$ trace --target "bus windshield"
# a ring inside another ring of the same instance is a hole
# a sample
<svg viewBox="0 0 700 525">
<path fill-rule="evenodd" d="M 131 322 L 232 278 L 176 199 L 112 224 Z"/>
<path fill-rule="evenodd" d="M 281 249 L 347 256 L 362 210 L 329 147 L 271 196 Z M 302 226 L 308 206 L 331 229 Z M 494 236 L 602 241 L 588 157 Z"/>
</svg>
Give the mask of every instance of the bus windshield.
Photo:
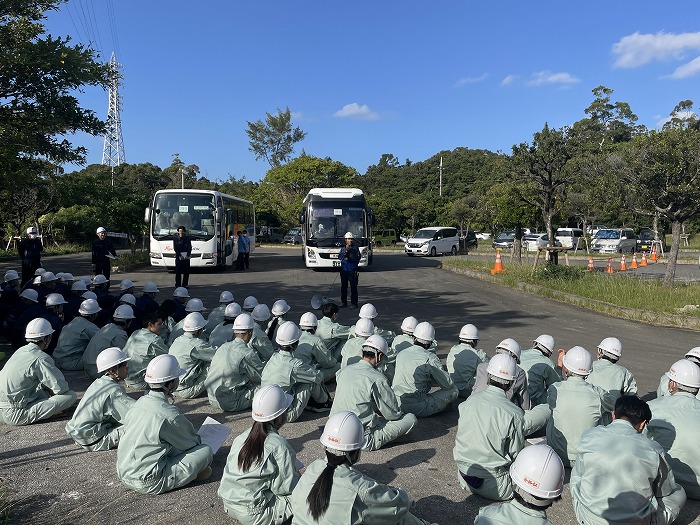
<svg viewBox="0 0 700 525">
<path fill-rule="evenodd" d="M 363 238 L 367 236 L 365 225 L 365 209 L 353 203 L 343 202 L 322 201 L 310 203 L 308 209 L 309 239 L 318 240 L 342 238 L 347 232 L 351 232 L 355 238 Z"/>
<path fill-rule="evenodd" d="M 178 226 L 184 226 L 189 237 L 193 240 L 202 240 L 212 238 L 215 232 L 213 212 L 215 208 L 214 196 L 209 194 L 188 194 L 160 193 L 155 197 L 152 225 L 152 233 L 154 238 L 161 240 L 168 237 L 173 238 L 177 235 Z"/>
</svg>

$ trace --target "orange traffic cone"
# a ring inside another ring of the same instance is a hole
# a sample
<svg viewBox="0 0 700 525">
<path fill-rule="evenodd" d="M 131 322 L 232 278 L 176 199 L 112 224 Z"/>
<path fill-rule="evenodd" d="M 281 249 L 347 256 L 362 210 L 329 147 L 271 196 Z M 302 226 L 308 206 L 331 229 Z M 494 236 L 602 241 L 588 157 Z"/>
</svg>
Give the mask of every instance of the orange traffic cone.
<svg viewBox="0 0 700 525">
<path fill-rule="evenodd" d="M 500 250 L 497 250 L 496 257 L 496 261 L 494 267 L 491 271 L 491 274 L 494 275 L 500 273 L 506 273 L 503 267 L 501 260 L 501 255 Z"/>
<path fill-rule="evenodd" d="M 595 271 L 594 263 L 593 260 L 592 255 L 589 259 L 588 263 L 587 270 L 592 272 Z"/>
<path fill-rule="evenodd" d="M 615 273 L 612 266 L 612 257 L 609 257 L 607 266 L 604 272 L 610 274 Z"/>
<path fill-rule="evenodd" d="M 630 269 L 637 269 L 638 267 L 637 261 L 636 258 L 636 253 L 633 253 L 633 257 L 632 262 L 630 266 Z"/>
<path fill-rule="evenodd" d="M 642 258 L 639 266 L 642 267 L 644 267 L 648 266 L 647 260 L 646 257 L 646 252 L 643 252 L 642 254 Z"/>
<path fill-rule="evenodd" d="M 626 271 L 627 269 L 626 262 L 626 258 L 624 254 L 623 254 L 621 259 L 619 271 Z"/>
<path fill-rule="evenodd" d="M 655 242 L 652 246 L 652 252 L 651 250 L 650 260 L 654 262 L 658 261 L 657 248 Z"/>
</svg>

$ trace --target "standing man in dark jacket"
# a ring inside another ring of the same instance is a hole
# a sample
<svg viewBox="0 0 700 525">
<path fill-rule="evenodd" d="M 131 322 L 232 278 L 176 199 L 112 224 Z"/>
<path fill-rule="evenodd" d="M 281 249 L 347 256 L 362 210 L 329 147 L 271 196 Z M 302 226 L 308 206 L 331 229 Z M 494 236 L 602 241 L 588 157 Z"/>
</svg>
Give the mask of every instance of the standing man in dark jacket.
<svg viewBox="0 0 700 525">
<path fill-rule="evenodd" d="M 18 248 L 18 252 L 22 262 L 22 277 L 21 284 L 23 288 L 27 281 L 33 279 L 36 269 L 41 266 L 40 260 L 43 249 L 42 241 L 38 236 L 37 228 L 33 226 L 26 229 L 27 237 L 19 241 Z"/>
<path fill-rule="evenodd" d="M 353 308 L 358 308 L 358 292 L 357 288 L 358 282 L 358 268 L 361 257 L 360 251 L 353 243 L 354 236 L 351 232 L 347 232 L 344 237 L 345 239 L 345 247 L 340 250 L 339 257 L 341 264 L 340 276 L 341 278 L 341 302 L 343 307 L 347 307 L 347 290 L 348 284 L 350 284 L 351 294 L 351 304 Z"/>
<path fill-rule="evenodd" d="M 175 255 L 176 287 L 188 287 L 189 276 L 190 272 L 190 260 L 192 249 L 191 241 L 186 235 L 186 228 L 182 225 L 178 227 L 178 237 L 174 240 L 173 244 Z"/>
<path fill-rule="evenodd" d="M 94 275 L 102 274 L 109 282 L 111 269 L 111 260 L 117 257 L 116 252 L 112 243 L 106 236 L 107 230 L 103 227 L 99 227 L 96 231 L 98 238 L 92 242 L 92 267 Z"/>
</svg>

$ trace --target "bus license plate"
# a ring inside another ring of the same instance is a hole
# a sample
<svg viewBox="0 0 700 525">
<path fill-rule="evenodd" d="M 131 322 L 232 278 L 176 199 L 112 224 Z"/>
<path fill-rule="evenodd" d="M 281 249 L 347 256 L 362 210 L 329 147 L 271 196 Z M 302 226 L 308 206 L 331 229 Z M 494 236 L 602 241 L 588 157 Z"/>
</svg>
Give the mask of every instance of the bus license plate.
<svg viewBox="0 0 700 525">
<path fill-rule="evenodd" d="M 334 259 L 338 259 L 339 257 L 339 253 L 330 253 L 329 256 L 329 258 Z"/>
<path fill-rule="evenodd" d="M 341 266 L 341 262 L 339 261 L 333 261 L 333 267 L 339 267 Z"/>
</svg>

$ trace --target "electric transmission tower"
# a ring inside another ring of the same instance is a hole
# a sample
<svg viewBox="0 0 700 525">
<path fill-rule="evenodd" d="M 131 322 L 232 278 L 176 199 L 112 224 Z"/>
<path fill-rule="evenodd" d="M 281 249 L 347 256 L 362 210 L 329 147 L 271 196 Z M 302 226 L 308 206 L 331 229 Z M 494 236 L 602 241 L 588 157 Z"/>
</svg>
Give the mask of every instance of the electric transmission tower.
<svg viewBox="0 0 700 525">
<path fill-rule="evenodd" d="M 103 150 L 102 164 L 113 167 L 125 162 L 124 144 L 122 134 L 120 113 L 121 107 L 121 97 L 119 94 L 119 86 L 123 77 L 120 70 L 124 67 L 117 62 L 115 53 L 113 51 L 109 64 L 111 72 L 111 78 L 109 86 L 109 104 Z M 114 185 L 114 181 L 112 176 L 112 185 Z"/>
</svg>

